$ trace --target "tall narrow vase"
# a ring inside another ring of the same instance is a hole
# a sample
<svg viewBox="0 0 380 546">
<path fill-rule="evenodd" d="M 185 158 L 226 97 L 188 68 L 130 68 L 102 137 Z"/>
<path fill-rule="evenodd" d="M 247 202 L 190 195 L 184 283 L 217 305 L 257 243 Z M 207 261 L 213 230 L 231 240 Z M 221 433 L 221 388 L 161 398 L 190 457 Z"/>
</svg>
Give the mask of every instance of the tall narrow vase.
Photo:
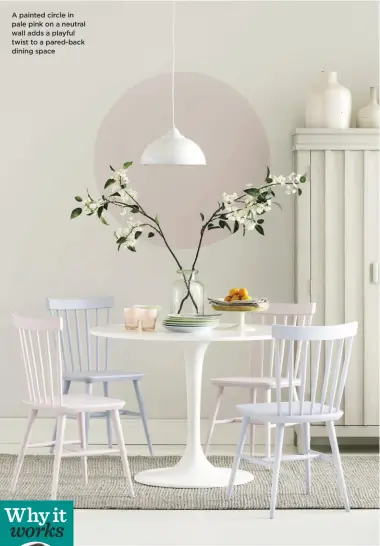
<svg viewBox="0 0 380 546">
<path fill-rule="evenodd" d="M 370 101 L 368 105 L 359 110 L 357 117 L 357 126 L 360 128 L 380 128 L 380 106 L 378 102 L 377 95 L 378 87 L 370 87 Z"/>
<path fill-rule="evenodd" d="M 351 117 L 351 92 L 345 87 L 341 85 L 338 81 L 336 72 L 322 72 L 320 80 L 307 99 L 306 103 L 305 120 L 305 126 L 311 128 L 321 128 L 346 129 L 350 127 Z"/>
<path fill-rule="evenodd" d="M 181 269 L 177 271 L 177 277 L 172 286 L 170 312 L 176 314 L 180 313 L 199 314 L 204 314 L 204 288 L 201 282 L 197 279 L 198 271 L 189 269 Z"/>
</svg>

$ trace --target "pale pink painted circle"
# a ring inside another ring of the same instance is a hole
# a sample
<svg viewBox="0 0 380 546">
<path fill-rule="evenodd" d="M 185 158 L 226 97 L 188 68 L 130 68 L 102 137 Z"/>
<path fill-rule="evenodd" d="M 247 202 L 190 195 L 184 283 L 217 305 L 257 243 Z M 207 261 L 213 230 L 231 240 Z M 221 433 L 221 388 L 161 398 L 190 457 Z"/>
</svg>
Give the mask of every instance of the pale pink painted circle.
<svg viewBox="0 0 380 546">
<path fill-rule="evenodd" d="M 164 74 L 148 79 L 129 89 L 106 114 L 100 126 L 95 145 L 95 175 L 99 191 L 103 191 L 104 183 L 109 176 L 109 165 L 119 169 L 126 160 L 135 162 L 129 172 L 132 188 L 137 191 L 142 205 L 153 216 L 158 215 L 166 235 L 175 249 L 192 249 L 197 245 L 201 224 L 200 211 L 207 219 L 216 208 L 224 191 L 230 193 L 244 189 L 247 183 L 262 184 L 266 167 L 269 163 L 269 148 L 265 130 L 249 101 L 236 90 L 218 79 L 197 73 L 176 73 L 176 125 L 183 134 L 196 142 L 206 154 L 207 167 L 140 166 L 140 157 L 146 145 L 166 132 L 171 127 L 171 74 Z M 229 235 L 225 230 L 214 230 L 206 234 L 204 246 Z M 122 225 L 123 219 L 116 210 L 112 216 Z M 155 236 L 151 242 L 159 242 Z"/>
</svg>

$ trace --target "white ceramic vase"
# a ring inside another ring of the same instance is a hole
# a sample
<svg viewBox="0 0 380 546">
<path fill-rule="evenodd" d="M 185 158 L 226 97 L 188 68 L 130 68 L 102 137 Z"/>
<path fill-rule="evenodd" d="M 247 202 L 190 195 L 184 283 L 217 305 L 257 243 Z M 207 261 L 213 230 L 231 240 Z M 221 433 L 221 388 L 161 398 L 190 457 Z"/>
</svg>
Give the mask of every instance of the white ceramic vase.
<svg viewBox="0 0 380 546">
<path fill-rule="evenodd" d="M 306 101 L 305 122 L 305 126 L 309 128 L 321 128 L 346 129 L 350 127 L 351 115 L 351 92 L 345 87 L 341 85 L 338 81 L 336 72 L 326 72 L 322 71 L 319 83 L 311 92 Z"/>
<path fill-rule="evenodd" d="M 370 87 L 370 101 L 368 105 L 359 110 L 357 117 L 357 127 L 362 128 L 380 128 L 380 106 L 378 102 L 377 95 L 377 87 Z"/>
</svg>

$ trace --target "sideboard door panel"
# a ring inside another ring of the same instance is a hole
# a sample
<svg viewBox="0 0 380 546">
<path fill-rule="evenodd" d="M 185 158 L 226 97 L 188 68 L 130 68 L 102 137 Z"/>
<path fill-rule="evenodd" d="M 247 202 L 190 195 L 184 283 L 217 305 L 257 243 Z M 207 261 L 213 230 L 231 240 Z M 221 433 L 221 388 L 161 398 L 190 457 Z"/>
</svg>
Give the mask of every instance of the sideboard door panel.
<svg viewBox="0 0 380 546">
<path fill-rule="evenodd" d="M 345 211 L 344 222 L 345 239 L 344 244 L 344 297 L 345 313 L 344 318 L 345 322 L 359 321 L 358 334 L 353 345 L 349 372 L 347 380 L 344 398 L 344 422 L 348 425 L 364 425 L 364 401 L 363 397 L 364 387 L 364 302 L 364 198 L 363 186 L 364 180 L 363 159 L 365 154 L 361 151 L 345 151 L 345 185 L 343 198 Z"/>
<path fill-rule="evenodd" d="M 380 344 L 380 282 L 374 276 L 376 265 L 380 263 L 380 195 L 379 172 L 379 152 L 365 151 L 364 156 L 364 330 L 365 334 L 364 339 L 364 425 L 379 425 L 379 388 Z"/>
<path fill-rule="evenodd" d="M 324 129 L 297 129 L 293 139 L 293 149 L 295 157 L 295 168 L 300 172 L 299 167 L 309 165 L 309 188 L 297 202 L 296 237 L 296 287 L 297 301 L 315 301 L 318 309 L 313 324 L 333 324 L 355 321 L 359 322 L 358 334 L 354 343 L 343 403 L 344 416 L 337 424 L 338 435 L 378 437 L 379 412 L 380 324 L 380 216 L 379 131 L 375 129 L 351 129 L 343 131 Z M 313 427 L 315 434 L 326 435 L 325 428 L 318 425 Z"/>
</svg>

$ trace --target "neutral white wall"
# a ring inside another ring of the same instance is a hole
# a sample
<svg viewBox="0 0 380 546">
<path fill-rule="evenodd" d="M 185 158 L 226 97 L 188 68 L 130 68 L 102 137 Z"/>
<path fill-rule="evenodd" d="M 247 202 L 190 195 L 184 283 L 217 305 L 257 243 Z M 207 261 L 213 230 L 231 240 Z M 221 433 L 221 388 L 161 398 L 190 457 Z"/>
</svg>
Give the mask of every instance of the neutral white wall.
<svg viewBox="0 0 380 546">
<path fill-rule="evenodd" d="M 97 222 L 86 219 L 79 224 L 68 220 L 74 196 L 87 186 L 97 192 L 93 176 L 94 141 L 100 124 L 106 112 L 128 88 L 142 80 L 170 70 L 170 10 L 160 2 L 75 3 L 75 14 L 87 20 L 86 37 L 89 45 L 85 50 L 60 54 L 58 59 L 14 57 L 10 54 L 9 37 L 10 17 L 16 3 L 0 4 L 0 57 L 1 77 L 0 168 L 2 189 L 0 220 L 1 246 L 0 295 L 0 353 L 1 357 L 0 416 L 23 416 L 25 411 L 20 403 L 22 377 L 17 340 L 10 325 L 12 310 L 43 312 L 46 296 L 115 295 L 116 304 L 112 320 L 120 322 L 122 308 L 137 301 L 167 304 L 169 288 L 175 269 L 165 249 L 143 242 L 137 254 L 117 253 L 109 231 Z M 266 128 L 274 172 L 291 171 L 290 137 L 293 129 L 302 124 L 304 98 L 321 69 L 337 69 L 341 81 L 352 90 L 354 110 L 366 103 L 369 85 L 378 82 L 378 23 L 376 2 L 282 2 L 181 2 L 177 9 L 182 28 L 178 35 L 178 70 L 208 74 L 227 83 L 248 98 Z M 290 199 L 283 200 L 284 212 L 274 211 L 268 219 L 266 239 L 253 235 L 249 238 L 232 237 L 205 248 L 199 264 L 201 278 L 210 294 L 221 294 L 236 284 L 248 286 L 253 293 L 266 296 L 272 300 L 289 301 L 293 299 L 294 256 L 293 207 Z M 147 372 L 144 389 L 149 416 L 156 418 L 183 418 L 186 412 L 183 364 L 179 347 L 130 345 L 115 343 L 112 348 L 114 365 Z M 210 346 L 206 358 L 203 398 L 203 415 L 209 415 L 212 398 L 208 377 L 218 374 L 248 374 L 247 347 Z M 231 410 L 238 397 L 231 396 L 225 410 Z M 17 9 L 29 10 L 38 4 L 20 4 Z M 190 252 L 179 252 L 184 262 L 190 261 Z M 54 9 L 69 9 L 69 4 L 54 4 Z M 114 394 L 130 397 L 121 386 Z"/>
</svg>

